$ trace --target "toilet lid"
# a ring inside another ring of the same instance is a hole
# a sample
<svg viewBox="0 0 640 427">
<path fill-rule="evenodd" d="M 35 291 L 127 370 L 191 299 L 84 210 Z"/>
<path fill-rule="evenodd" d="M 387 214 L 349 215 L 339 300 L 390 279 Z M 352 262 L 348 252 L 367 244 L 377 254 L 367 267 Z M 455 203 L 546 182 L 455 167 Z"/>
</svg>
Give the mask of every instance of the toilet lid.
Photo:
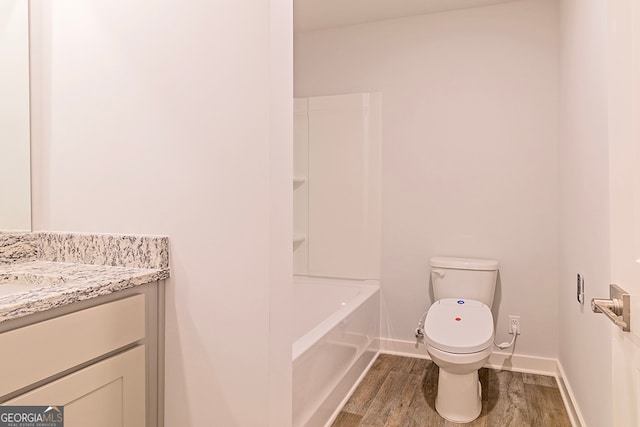
<svg viewBox="0 0 640 427">
<path fill-rule="evenodd" d="M 442 351 L 462 354 L 479 352 L 490 346 L 494 337 L 493 319 L 490 309 L 484 304 L 478 301 L 466 299 L 447 298 L 435 302 L 430 308 L 427 314 L 424 327 L 426 343 Z"/>
</svg>

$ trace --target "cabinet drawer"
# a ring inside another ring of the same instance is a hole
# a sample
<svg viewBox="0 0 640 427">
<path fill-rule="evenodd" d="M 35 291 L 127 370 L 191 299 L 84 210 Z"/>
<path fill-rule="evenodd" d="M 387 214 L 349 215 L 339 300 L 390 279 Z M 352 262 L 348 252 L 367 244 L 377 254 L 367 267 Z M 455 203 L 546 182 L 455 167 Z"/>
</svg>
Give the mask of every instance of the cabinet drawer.
<svg viewBox="0 0 640 427">
<path fill-rule="evenodd" d="M 91 360 L 107 353 L 142 339 L 145 335 L 145 295 L 136 295 L 128 298 L 90 308 L 0 334 L 0 397 Z"/>
</svg>

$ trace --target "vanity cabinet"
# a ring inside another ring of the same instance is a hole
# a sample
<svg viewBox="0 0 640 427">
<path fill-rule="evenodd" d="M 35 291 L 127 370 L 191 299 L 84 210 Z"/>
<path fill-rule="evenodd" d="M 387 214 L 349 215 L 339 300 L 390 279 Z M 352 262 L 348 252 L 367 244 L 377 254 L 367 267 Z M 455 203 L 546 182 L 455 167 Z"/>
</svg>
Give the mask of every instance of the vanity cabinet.
<svg viewBox="0 0 640 427">
<path fill-rule="evenodd" d="M 0 333 L 0 405 L 13 405 L 64 406 L 65 427 L 101 426 L 120 427 L 161 426 L 162 368 L 161 348 L 163 331 L 163 300 L 160 285 L 150 284 L 90 300 L 72 304 L 62 310 L 56 309 L 41 313 L 41 320 L 34 316 L 25 316 L 23 322 L 32 322 L 25 325 L 15 324 L 13 328 Z"/>
<path fill-rule="evenodd" d="M 6 402 L 5 405 L 64 405 L 65 426 L 76 427 L 90 426 L 95 427 L 136 427 L 145 425 L 145 349 L 142 345 L 89 366 Z"/>
</svg>

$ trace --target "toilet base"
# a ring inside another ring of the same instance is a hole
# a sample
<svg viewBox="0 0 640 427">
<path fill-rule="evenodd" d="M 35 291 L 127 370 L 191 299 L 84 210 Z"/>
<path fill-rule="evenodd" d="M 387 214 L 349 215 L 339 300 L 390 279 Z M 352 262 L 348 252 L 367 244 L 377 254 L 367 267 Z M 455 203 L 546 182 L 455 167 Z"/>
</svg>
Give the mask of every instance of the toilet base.
<svg viewBox="0 0 640 427">
<path fill-rule="evenodd" d="M 463 423 L 472 421 L 480 415 L 482 406 L 481 397 L 481 386 L 479 382 L 478 374 L 477 370 L 467 374 L 453 374 L 440 368 L 439 373 L 437 396 L 435 404 L 437 412 L 444 418 L 450 421 L 458 423 Z"/>
</svg>

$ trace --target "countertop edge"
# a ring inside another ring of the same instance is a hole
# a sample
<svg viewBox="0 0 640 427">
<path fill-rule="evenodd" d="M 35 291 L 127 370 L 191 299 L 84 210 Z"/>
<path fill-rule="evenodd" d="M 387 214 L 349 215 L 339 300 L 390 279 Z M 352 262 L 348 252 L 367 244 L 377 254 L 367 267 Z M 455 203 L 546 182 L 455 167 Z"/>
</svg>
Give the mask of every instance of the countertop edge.
<svg viewBox="0 0 640 427">
<path fill-rule="evenodd" d="M 44 289 L 40 288 L 21 295 L 27 299 L 12 304 L 0 305 L 0 323 L 72 304 L 76 302 L 87 300 L 155 282 L 168 279 L 170 275 L 170 268 L 151 269 L 147 272 L 124 279 L 120 279 L 111 281 L 107 280 L 96 283 L 71 283 L 49 292 L 46 296 L 40 296 L 35 292 Z M 33 294 L 34 299 L 28 299 L 29 294 Z"/>
</svg>

